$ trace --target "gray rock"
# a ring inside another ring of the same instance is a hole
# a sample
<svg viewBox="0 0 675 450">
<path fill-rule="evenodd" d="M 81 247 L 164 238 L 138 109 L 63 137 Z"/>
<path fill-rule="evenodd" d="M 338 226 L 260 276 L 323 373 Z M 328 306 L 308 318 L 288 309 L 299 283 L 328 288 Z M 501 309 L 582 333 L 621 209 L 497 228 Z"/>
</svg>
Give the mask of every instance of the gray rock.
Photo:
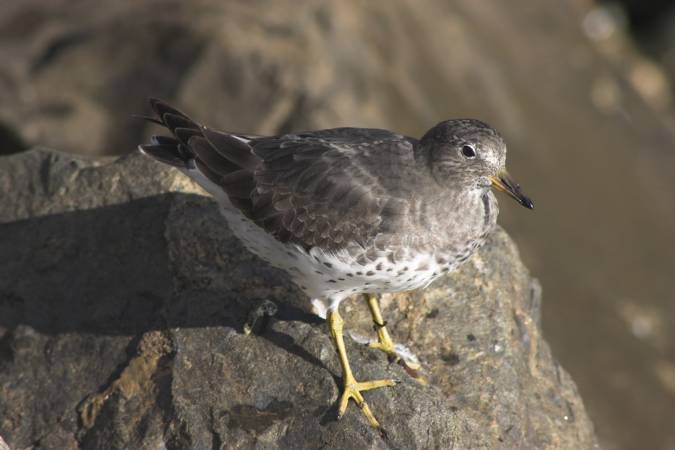
<svg viewBox="0 0 675 450">
<path fill-rule="evenodd" d="M 425 368 L 428 386 L 411 379 L 400 365 L 389 364 L 384 355 L 347 337 L 347 348 L 358 379 L 392 377 L 402 381 L 396 387 L 369 392 L 366 398 L 384 426 L 385 435 L 370 428 L 353 405 L 339 423 L 334 414 L 340 383 L 338 362 L 323 321 L 306 312 L 306 298 L 284 275 L 247 252 L 227 228 L 214 203 L 179 173 L 136 154 L 114 161 L 86 161 L 46 150 L 36 150 L 0 159 L 0 189 L 14 194 L 0 203 L 0 419 L 0 433 L 13 448 L 58 449 L 191 448 L 593 448 L 597 441 L 573 381 L 552 357 L 539 326 L 541 289 L 520 261 L 516 248 L 503 230 L 496 231 L 484 248 L 459 271 L 421 292 L 385 296 L 381 304 L 395 337 L 419 356 Z M 348 329 L 357 335 L 374 337 L 365 303 L 354 298 L 342 306 Z M 256 335 L 241 332 L 251 310 L 265 301 L 273 301 L 280 309 Z"/>
<path fill-rule="evenodd" d="M 584 34 L 588 9 L 602 2 L 545 0 L 478 1 L 458 0 L 322 1 L 120 0 L 92 3 L 72 0 L 3 0 L 0 17 L 0 153 L 18 151 L 30 145 L 44 145 L 81 154 L 125 154 L 152 131 L 131 115 L 142 112 L 148 95 L 165 98 L 207 125 L 233 130 L 267 133 L 350 125 L 382 127 L 416 136 L 446 117 L 477 117 L 497 127 L 509 143 L 509 168 L 538 204 L 535 214 L 526 214 L 516 205 L 504 204 L 500 219 L 516 242 L 524 260 L 546 287 L 543 329 L 557 356 L 575 377 L 604 445 L 609 448 L 672 448 L 675 441 L 675 339 L 672 262 L 675 258 L 675 211 L 670 200 L 675 197 L 672 116 L 649 106 L 668 103 L 652 64 L 634 65 L 634 47 L 623 33 L 595 43 Z M 661 36 L 656 23 L 647 28 L 651 36 Z M 641 84 L 648 102 L 631 86 Z M 661 2 L 632 2 L 647 5 Z"/>
</svg>

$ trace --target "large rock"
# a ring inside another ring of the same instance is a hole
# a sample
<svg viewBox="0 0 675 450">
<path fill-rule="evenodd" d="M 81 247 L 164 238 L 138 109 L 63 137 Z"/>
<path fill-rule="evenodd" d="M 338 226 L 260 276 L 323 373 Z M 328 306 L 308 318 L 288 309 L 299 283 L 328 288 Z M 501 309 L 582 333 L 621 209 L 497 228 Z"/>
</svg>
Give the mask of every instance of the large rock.
<svg viewBox="0 0 675 450">
<path fill-rule="evenodd" d="M 307 299 L 285 276 L 245 250 L 220 217 L 215 203 L 180 173 L 136 154 L 114 161 L 85 161 L 43 149 L 0 159 L 0 190 L 13 193 L 0 204 L 0 433 L 13 448 L 59 449 L 200 448 L 593 448 L 594 432 L 572 380 L 553 358 L 539 328 L 540 288 L 520 261 L 516 248 L 505 233 L 498 229 L 483 248 L 457 273 L 438 281 L 425 291 L 384 297 L 382 307 L 396 339 L 409 346 L 422 359 L 430 384 L 422 385 L 380 353 L 347 337 L 348 351 L 358 379 L 392 377 L 402 381 L 396 387 L 369 392 L 366 397 L 384 426 L 384 435 L 370 428 L 353 404 L 340 422 L 334 418 L 340 383 L 338 362 L 323 321 L 306 312 Z M 348 329 L 358 335 L 375 337 L 365 303 L 354 298 L 342 306 Z M 241 332 L 250 312 L 267 299 L 277 304 L 280 310 L 255 335 Z"/>
<path fill-rule="evenodd" d="M 143 111 L 146 96 L 164 97 L 208 125 L 240 131 L 274 132 L 346 125 L 383 127 L 418 136 L 442 118 L 476 117 L 495 125 L 508 141 L 510 170 L 536 202 L 537 209 L 529 214 L 513 203 L 504 205 L 500 219 L 515 240 L 527 265 L 546 285 L 547 299 L 543 312 L 544 331 L 559 358 L 575 378 L 606 447 L 671 449 L 675 440 L 675 300 L 671 267 L 675 256 L 675 189 L 673 137 L 668 121 L 631 87 L 638 80 L 654 96 L 654 70 L 626 63 L 626 54 L 609 41 L 614 57 L 612 62 L 583 31 L 597 39 L 612 30 L 604 15 L 584 16 L 595 2 L 578 0 L 388 0 L 259 1 L 233 0 L 119 0 L 96 3 L 84 0 L 3 0 L 0 17 L 0 152 L 17 151 L 33 143 L 78 153 L 119 154 L 130 152 L 150 129 L 131 115 Z"/>
</svg>

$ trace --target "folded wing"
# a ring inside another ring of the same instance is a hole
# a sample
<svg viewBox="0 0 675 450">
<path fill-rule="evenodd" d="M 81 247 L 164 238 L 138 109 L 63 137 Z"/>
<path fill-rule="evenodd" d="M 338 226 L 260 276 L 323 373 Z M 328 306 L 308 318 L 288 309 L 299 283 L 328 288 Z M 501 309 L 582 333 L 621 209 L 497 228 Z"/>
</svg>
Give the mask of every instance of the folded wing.
<svg viewBox="0 0 675 450">
<path fill-rule="evenodd" d="M 409 213 L 409 193 L 404 192 L 400 179 L 407 176 L 414 170 L 413 152 L 414 140 L 385 130 L 342 128 L 269 137 L 221 132 L 199 125 L 181 112 L 158 100 L 150 100 L 156 117 L 147 119 L 166 127 L 172 136 L 153 136 L 151 144 L 140 146 L 141 151 L 163 162 L 186 170 L 189 175 L 192 170 L 218 186 L 244 215 L 282 242 L 293 242 L 307 249 L 316 246 L 335 251 L 354 243 L 363 245 L 383 230 L 383 221 L 392 226 Z"/>
</svg>

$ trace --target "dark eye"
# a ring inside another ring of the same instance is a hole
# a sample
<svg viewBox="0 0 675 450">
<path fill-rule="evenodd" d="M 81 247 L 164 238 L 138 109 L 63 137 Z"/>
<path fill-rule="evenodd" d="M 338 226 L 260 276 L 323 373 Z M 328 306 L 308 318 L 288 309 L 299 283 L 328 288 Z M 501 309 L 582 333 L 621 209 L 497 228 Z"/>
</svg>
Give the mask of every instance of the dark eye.
<svg viewBox="0 0 675 450">
<path fill-rule="evenodd" d="M 462 154 L 467 158 L 473 158 L 476 156 L 476 152 L 473 146 L 469 145 L 464 145 L 462 148 Z"/>
</svg>

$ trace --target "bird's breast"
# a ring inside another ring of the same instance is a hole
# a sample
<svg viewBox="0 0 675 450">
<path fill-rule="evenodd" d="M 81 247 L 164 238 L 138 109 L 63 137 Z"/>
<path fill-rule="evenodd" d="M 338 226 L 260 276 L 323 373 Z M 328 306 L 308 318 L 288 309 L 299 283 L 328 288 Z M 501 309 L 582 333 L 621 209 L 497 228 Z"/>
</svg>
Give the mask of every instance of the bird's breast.
<svg viewBox="0 0 675 450">
<path fill-rule="evenodd" d="M 418 208 L 424 211 L 423 219 L 418 219 L 416 225 L 411 227 L 419 240 L 426 241 L 429 247 L 435 251 L 451 254 L 464 254 L 466 249 L 473 247 L 475 242 L 481 243 L 495 226 L 499 210 L 496 198 L 491 191 L 473 190 L 461 194 L 430 202 L 426 205 Z"/>
</svg>

